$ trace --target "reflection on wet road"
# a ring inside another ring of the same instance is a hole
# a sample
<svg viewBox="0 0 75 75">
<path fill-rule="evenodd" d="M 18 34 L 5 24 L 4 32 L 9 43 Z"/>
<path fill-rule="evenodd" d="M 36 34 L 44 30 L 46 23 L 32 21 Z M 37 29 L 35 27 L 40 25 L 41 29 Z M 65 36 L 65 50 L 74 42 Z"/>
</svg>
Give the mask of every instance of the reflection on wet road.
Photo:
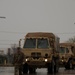
<svg viewBox="0 0 75 75">
<path fill-rule="evenodd" d="M 0 67 L 0 75 L 14 75 L 14 67 Z"/>
<path fill-rule="evenodd" d="M 75 75 L 75 70 L 65 70 L 64 68 L 60 68 L 58 73 L 56 74 L 47 74 L 47 69 L 37 69 L 35 74 L 28 74 L 30 73 L 24 75 Z M 5 67 L 0 67 L 0 75 L 14 75 L 14 67 L 7 67 L 9 68 Z"/>
<path fill-rule="evenodd" d="M 46 69 L 37 69 L 36 75 L 75 75 L 75 70 L 65 70 L 64 68 L 60 68 L 58 73 L 54 74 L 48 74 Z"/>
</svg>

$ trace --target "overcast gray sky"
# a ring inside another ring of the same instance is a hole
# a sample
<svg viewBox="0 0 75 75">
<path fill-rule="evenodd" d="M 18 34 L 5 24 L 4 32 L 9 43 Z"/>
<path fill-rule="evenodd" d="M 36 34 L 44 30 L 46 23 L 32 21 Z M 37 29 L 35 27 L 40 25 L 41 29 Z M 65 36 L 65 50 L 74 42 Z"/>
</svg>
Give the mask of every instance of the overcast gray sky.
<svg viewBox="0 0 75 75">
<path fill-rule="evenodd" d="M 0 48 L 6 48 L 10 47 L 11 44 L 18 43 L 18 42 L 20 38 L 24 38 L 24 36 L 25 36 L 27 32 L 52 32 L 59 36 L 60 38 L 60 42 L 63 42 L 74 36 L 75 36 L 75 23 L 74 25 L 75 19 L 75 0 L 0 0 L 0 16 L 2 16 L 6 17 L 6 19 L 0 18 Z"/>
</svg>

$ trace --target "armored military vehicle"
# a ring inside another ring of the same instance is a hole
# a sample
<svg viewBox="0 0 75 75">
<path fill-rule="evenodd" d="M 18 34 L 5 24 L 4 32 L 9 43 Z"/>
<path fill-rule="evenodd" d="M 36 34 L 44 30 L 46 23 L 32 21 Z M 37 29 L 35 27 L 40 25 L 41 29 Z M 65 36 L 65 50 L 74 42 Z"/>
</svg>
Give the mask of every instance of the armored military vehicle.
<svg viewBox="0 0 75 75">
<path fill-rule="evenodd" d="M 34 33 L 27 33 L 24 40 L 24 44 L 22 50 L 22 51 L 25 55 L 25 59 L 23 67 L 23 73 L 27 73 L 28 72 L 32 73 L 36 71 L 37 68 L 47 68 L 49 74 L 50 73 L 56 72 L 54 73 L 58 72 L 59 68 L 59 52 L 58 54 L 59 49 L 60 45 L 59 47 L 59 40 L 61 39 L 54 34 L 52 33 L 37 32 L 32 32 Z"/>
<path fill-rule="evenodd" d="M 71 45 L 71 49 L 73 54 L 72 61 L 72 69 L 74 69 L 75 67 L 75 44 L 73 42 Z"/>
<path fill-rule="evenodd" d="M 73 63 L 72 65 L 73 61 L 73 58 L 74 54 L 72 48 L 73 44 L 71 43 L 60 43 L 60 48 L 59 52 L 60 60 L 60 65 L 66 67 L 64 68 L 69 69 L 73 68 Z"/>
</svg>

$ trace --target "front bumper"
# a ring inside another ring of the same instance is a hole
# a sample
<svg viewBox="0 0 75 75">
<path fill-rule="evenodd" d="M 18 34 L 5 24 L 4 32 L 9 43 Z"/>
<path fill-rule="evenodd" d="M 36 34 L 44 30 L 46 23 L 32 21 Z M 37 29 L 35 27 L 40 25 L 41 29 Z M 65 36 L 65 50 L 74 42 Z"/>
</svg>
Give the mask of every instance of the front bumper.
<svg viewBox="0 0 75 75">
<path fill-rule="evenodd" d="M 41 68 L 43 68 L 47 67 L 47 64 L 52 62 L 51 58 L 40 58 L 38 59 L 25 59 L 25 63 L 26 63 L 30 66 Z"/>
<path fill-rule="evenodd" d="M 59 62 L 60 67 L 61 66 L 65 66 L 65 65 L 67 62 L 67 60 L 63 59 L 62 58 Z"/>
</svg>

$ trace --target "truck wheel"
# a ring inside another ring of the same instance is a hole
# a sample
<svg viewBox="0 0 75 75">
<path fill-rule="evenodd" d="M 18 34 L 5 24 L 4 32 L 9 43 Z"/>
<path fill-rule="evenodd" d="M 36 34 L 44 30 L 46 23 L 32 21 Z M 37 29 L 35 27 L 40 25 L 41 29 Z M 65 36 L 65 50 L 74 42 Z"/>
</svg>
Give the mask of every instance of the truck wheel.
<svg viewBox="0 0 75 75">
<path fill-rule="evenodd" d="M 57 60 L 55 62 L 54 69 L 54 73 L 57 73 L 59 70 L 59 64 Z"/>
<path fill-rule="evenodd" d="M 30 73 L 35 73 L 36 71 L 36 69 L 31 67 L 29 67 L 29 73 L 32 74 Z"/>
<path fill-rule="evenodd" d="M 23 74 L 28 73 L 28 64 L 26 62 L 23 66 Z"/>
<path fill-rule="evenodd" d="M 69 69 L 69 64 L 67 63 L 65 63 L 65 69 Z"/>
<path fill-rule="evenodd" d="M 73 67 L 71 60 L 67 62 L 65 66 L 66 69 L 72 69 Z"/>
<path fill-rule="evenodd" d="M 54 64 L 52 63 L 48 63 L 48 67 L 47 70 L 48 68 L 48 73 L 51 74 L 54 72 Z"/>
<path fill-rule="evenodd" d="M 59 69 L 59 67 L 56 63 L 56 65 L 54 65 L 54 73 L 57 73 Z"/>
<path fill-rule="evenodd" d="M 73 67 L 71 60 L 69 63 L 69 69 L 72 69 Z"/>
<path fill-rule="evenodd" d="M 48 69 L 48 73 L 53 73 L 52 68 L 52 66 L 50 62 L 48 65 L 47 71 Z"/>
</svg>

